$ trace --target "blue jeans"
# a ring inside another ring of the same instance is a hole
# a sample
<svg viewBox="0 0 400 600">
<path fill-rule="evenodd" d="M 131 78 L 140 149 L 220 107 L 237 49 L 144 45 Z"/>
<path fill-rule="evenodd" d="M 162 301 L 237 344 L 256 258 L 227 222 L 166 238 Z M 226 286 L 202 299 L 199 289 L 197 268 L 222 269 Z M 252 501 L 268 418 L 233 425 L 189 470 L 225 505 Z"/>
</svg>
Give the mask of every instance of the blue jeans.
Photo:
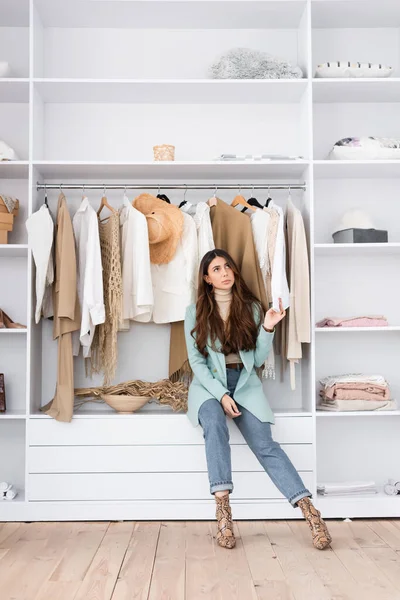
<svg viewBox="0 0 400 600">
<path fill-rule="evenodd" d="M 279 444 L 272 439 L 271 426 L 269 422 L 262 422 L 244 407 L 236 403 L 242 414 L 233 419 L 253 453 L 278 489 L 288 500 L 293 506 L 303 497 L 312 497 L 310 491 L 306 489 L 304 483 L 288 457 Z M 211 495 L 218 491 L 226 490 L 233 491 L 233 486 L 231 468 L 231 451 L 229 443 L 229 432 L 226 420 L 226 415 L 220 402 L 214 398 L 210 398 L 203 403 L 199 410 L 199 421 L 203 429 L 203 436 L 205 440 L 206 456 Z M 241 371 L 237 369 L 227 369 L 227 383 L 230 394 L 234 399 L 234 393 Z"/>
</svg>

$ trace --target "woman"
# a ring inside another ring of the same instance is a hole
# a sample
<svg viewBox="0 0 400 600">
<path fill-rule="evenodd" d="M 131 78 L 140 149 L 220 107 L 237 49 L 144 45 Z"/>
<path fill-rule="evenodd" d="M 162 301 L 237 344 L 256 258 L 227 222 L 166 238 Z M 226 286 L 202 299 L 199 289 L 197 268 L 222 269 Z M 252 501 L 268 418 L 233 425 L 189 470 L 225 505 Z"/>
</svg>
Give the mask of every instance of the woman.
<svg viewBox="0 0 400 600">
<path fill-rule="evenodd" d="M 274 327 L 286 316 L 280 299 L 280 313 L 270 309 L 263 317 L 261 305 L 248 288 L 231 256 L 220 248 L 205 253 L 200 265 L 197 303 L 187 307 L 185 319 L 185 334 L 189 360 L 194 376 L 189 389 L 188 416 L 194 426 L 201 424 L 205 443 L 210 489 L 216 500 L 216 516 L 218 524 L 217 541 L 220 546 L 232 549 L 235 545 L 231 511 L 229 503 L 229 493 L 233 490 L 229 436 L 225 415 L 233 419 L 253 452 L 276 486 L 294 507 L 299 506 L 311 529 L 314 546 L 322 550 L 330 544 L 331 538 L 325 523 L 311 501 L 311 493 L 305 487 L 299 475 L 280 445 L 272 439 L 270 423 L 274 423 L 274 417 L 264 395 L 262 384 L 254 368 L 262 366 L 270 351 L 274 335 Z"/>
</svg>

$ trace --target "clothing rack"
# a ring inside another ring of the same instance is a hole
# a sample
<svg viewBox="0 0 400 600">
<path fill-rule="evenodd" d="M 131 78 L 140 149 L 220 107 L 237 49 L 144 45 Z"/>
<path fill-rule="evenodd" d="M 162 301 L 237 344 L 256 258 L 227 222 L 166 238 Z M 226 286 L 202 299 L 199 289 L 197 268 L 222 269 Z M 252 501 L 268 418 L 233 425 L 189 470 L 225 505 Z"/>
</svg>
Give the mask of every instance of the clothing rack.
<svg viewBox="0 0 400 600">
<path fill-rule="evenodd" d="M 104 184 L 81 184 L 75 183 L 61 184 L 48 184 L 37 182 L 36 190 L 50 190 L 59 189 L 60 191 L 65 190 L 137 190 L 145 189 L 158 190 L 213 190 L 216 192 L 219 190 L 234 190 L 238 191 L 245 190 L 306 190 L 306 183 L 296 183 L 292 184 L 286 183 L 260 184 L 223 184 L 219 185 L 215 184 L 161 184 L 147 184 L 143 183 L 139 184 L 120 184 L 113 183 L 108 185 Z"/>
</svg>

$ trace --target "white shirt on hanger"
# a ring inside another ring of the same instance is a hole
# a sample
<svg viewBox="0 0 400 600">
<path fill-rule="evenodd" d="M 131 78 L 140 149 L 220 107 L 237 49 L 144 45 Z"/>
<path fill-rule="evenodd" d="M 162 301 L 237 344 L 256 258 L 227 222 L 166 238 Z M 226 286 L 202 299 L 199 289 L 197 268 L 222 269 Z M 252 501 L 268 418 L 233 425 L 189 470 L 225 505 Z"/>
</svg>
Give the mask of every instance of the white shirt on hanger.
<svg viewBox="0 0 400 600">
<path fill-rule="evenodd" d="M 144 322 L 150 321 L 152 314 L 154 299 L 151 273 L 147 222 L 145 216 L 133 206 L 125 194 L 123 201 L 123 205 L 120 211 L 120 225 L 122 230 L 121 241 L 122 273 L 123 299 L 123 307 L 121 329 L 129 329 L 129 320 Z"/>
<path fill-rule="evenodd" d="M 196 206 L 196 211 L 193 217 L 197 229 L 198 249 L 198 261 L 199 265 L 204 255 L 209 251 L 215 249 L 210 217 L 210 206 L 205 202 L 199 202 Z M 196 278 L 196 287 L 197 285 L 197 276 Z"/>
<path fill-rule="evenodd" d="M 290 307 L 289 290 L 286 273 L 286 248 L 284 232 L 284 220 L 283 209 L 272 201 L 269 204 L 269 208 L 272 208 L 278 212 L 279 216 L 279 222 L 275 249 L 274 260 L 272 267 L 271 287 L 272 289 L 272 307 L 277 311 L 279 311 L 279 298 L 282 298 L 283 309 Z"/>
<path fill-rule="evenodd" d="M 257 208 L 250 216 L 253 236 L 260 267 L 262 273 L 264 285 L 266 286 L 267 275 L 270 271 L 268 248 L 268 230 L 270 219 L 270 214 L 259 208 Z"/>
<path fill-rule="evenodd" d="M 165 264 L 151 264 L 154 298 L 153 322 L 158 323 L 170 323 L 184 320 L 187 306 L 195 302 L 198 263 L 197 237 L 196 226 L 192 217 L 183 211 L 184 221 L 183 232 L 174 256 L 170 262 Z"/>
<path fill-rule="evenodd" d="M 36 299 L 35 322 L 39 323 L 43 308 L 43 313 L 45 317 L 53 316 L 51 291 L 54 278 L 54 266 L 52 252 L 54 233 L 54 223 L 47 206 L 43 204 L 38 211 L 34 213 L 27 219 L 26 226 L 29 244 L 32 249 L 32 253 L 36 268 Z"/>
<path fill-rule="evenodd" d="M 73 332 L 73 355 L 78 356 L 81 344 L 85 359 L 89 356 L 96 325 L 100 324 L 105 322 L 105 313 L 101 253 L 97 214 L 90 204 L 88 198 L 84 197 L 72 221 L 75 238 L 77 261 L 77 279 L 78 295 L 81 308 L 81 330 Z"/>
</svg>

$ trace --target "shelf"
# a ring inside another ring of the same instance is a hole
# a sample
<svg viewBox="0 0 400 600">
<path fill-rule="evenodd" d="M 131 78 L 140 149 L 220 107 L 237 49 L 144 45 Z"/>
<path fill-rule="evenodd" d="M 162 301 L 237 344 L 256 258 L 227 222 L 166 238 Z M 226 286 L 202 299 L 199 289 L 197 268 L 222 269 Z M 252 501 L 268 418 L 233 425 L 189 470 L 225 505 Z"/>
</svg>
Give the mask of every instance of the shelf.
<svg viewBox="0 0 400 600">
<path fill-rule="evenodd" d="M 400 332 L 400 326 L 389 326 L 385 327 L 315 327 L 314 330 L 317 333 L 335 333 L 340 332 L 344 333 L 377 332 L 383 333 L 390 332 Z"/>
<path fill-rule="evenodd" d="M 5 245 L 0 243 L 0 258 L 6 257 L 18 257 L 27 256 L 28 246 L 27 244 L 9 244 Z"/>
<path fill-rule="evenodd" d="M 132 80 L 110 79 L 91 80 L 83 79 L 35 79 L 35 88 L 45 103 L 120 103 L 183 104 L 249 104 L 294 103 L 299 102 L 307 87 L 307 80 L 302 79 L 294 80 L 215 80 L 211 79 L 187 80 Z"/>
<path fill-rule="evenodd" d="M 26 418 L 26 414 L 25 410 L 9 410 L 7 409 L 6 413 L 0 413 L 0 420 L 5 419 L 24 419 Z"/>
<path fill-rule="evenodd" d="M 4 78 L 0 80 L 0 103 L 29 103 L 29 80 L 21 78 L 21 79 Z"/>
<path fill-rule="evenodd" d="M 22 329 L 21 328 L 17 329 L 1 328 L 0 331 L 0 335 L 21 335 L 26 334 L 27 330 L 26 328 Z"/>
<path fill-rule="evenodd" d="M 380 161 L 347 161 L 325 160 L 316 160 L 314 163 L 314 173 L 315 179 L 381 179 L 400 178 L 400 160 Z"/>
<path fill-rule="evenodd" d="M 129 28 L 212 29 L 243 29 L 298 28 L 306 4 L 305 0 L 215 0 L 211 1 L 197 0 L 190 0 L 186 2 L 159 0 L 138 1 L 109 0 L 47 0 L 36 0 L 35 4 L 44 27 L 56 27 Z"/>
<path fill-rule="evenodd" d="M 396 0 L 363 0 L 361 3 L 360 0 L 312 0 L 312 28 L 381 28 L 388 27 L 392 28 L 400 26 L 400 3 Z"/>
<path fill-rule="evenodd" d="M 400 416 L 400 410 L 388 411 L 365 411 L 339 412 L 322 411 L 316 410 L 316 416 L 319 417 L 354 417 L 373 417 L 380 416 L 378 417 L 391 416 Z"/>
<path fill-rule="evenodd" d="M 313 79 L 313 102 L 318 103 L 365 103 L 400 102 L 400 78 L 339 79 L 318 79 Z"/>
<path fill-rule="evenodd" d="M 383 253 L 390 254 L 397 254 L 400 250 L 400 243 L 345 243 L 337 244 L 332 243 L 328 244 L 314 244 L 315 251 L 318 256 L 324 255 L 328 255 L 332 256 L 341 253 L 347 253 L 349 256 L 353 254 L 365 254 L 370 255 L 375 253 L 378 255 Z"/>
<path fill-rule="evenodd" d="M 29 161 L 0 161 L 0 179 L 27 179 L 29 171 Z"/>
<path fill-rule="evenodd" d="M 1 27 L 29 27 L 29 0 L 0 0 L 0 19 Z"/>
<path fill-rule="evenodd" d="M 186 413 L 182 412 L 174 412 L 169 406 L 161 406 L 154 408 L 147 408 L 142 409 L 136 413 L 128 414 L 120 414 L 108 407 L 102 407 L 96 409 L 84 408 L 76 409 L 73 416 L 74 419 L 89 418 L 99 419 L 112 417 L 118 419 L 126 419 L 139 418 L 144 415 L 147 416 L 162 416 L 187 419 Z M 276 418 L 299 417 L 312 417 L 312 412 L 300 409 L 278 409 L 280 410 L 273 411 Z M 52 418 L 42 412 L 36 412 L 29 415 L 30 418 L 37 419 L 50 419 Z"/>
<path fill-rule="evenodd" d="M 300 160 L 299 161 L 239 162 L 232 162 L 228 163 L 224 161 L 188 162 L 169 161 L 136 163 L 82 162 L 36 161 L 33 166 L 41 173 L 43 178 L 61 180 L 77 178 L 97 179 L 122 178 L 126 180 L 135 178 L 147 182 L 151 179 L 175 180 L 178 178 L 203 180 L 214 182 L 220 180 L 229 179 L 238 180 L 246 178 L 257 180 L 263 180 L 271 178 L 287 178 L 295 180 L 302 179 L 309 162 Z"/>
</svg>

